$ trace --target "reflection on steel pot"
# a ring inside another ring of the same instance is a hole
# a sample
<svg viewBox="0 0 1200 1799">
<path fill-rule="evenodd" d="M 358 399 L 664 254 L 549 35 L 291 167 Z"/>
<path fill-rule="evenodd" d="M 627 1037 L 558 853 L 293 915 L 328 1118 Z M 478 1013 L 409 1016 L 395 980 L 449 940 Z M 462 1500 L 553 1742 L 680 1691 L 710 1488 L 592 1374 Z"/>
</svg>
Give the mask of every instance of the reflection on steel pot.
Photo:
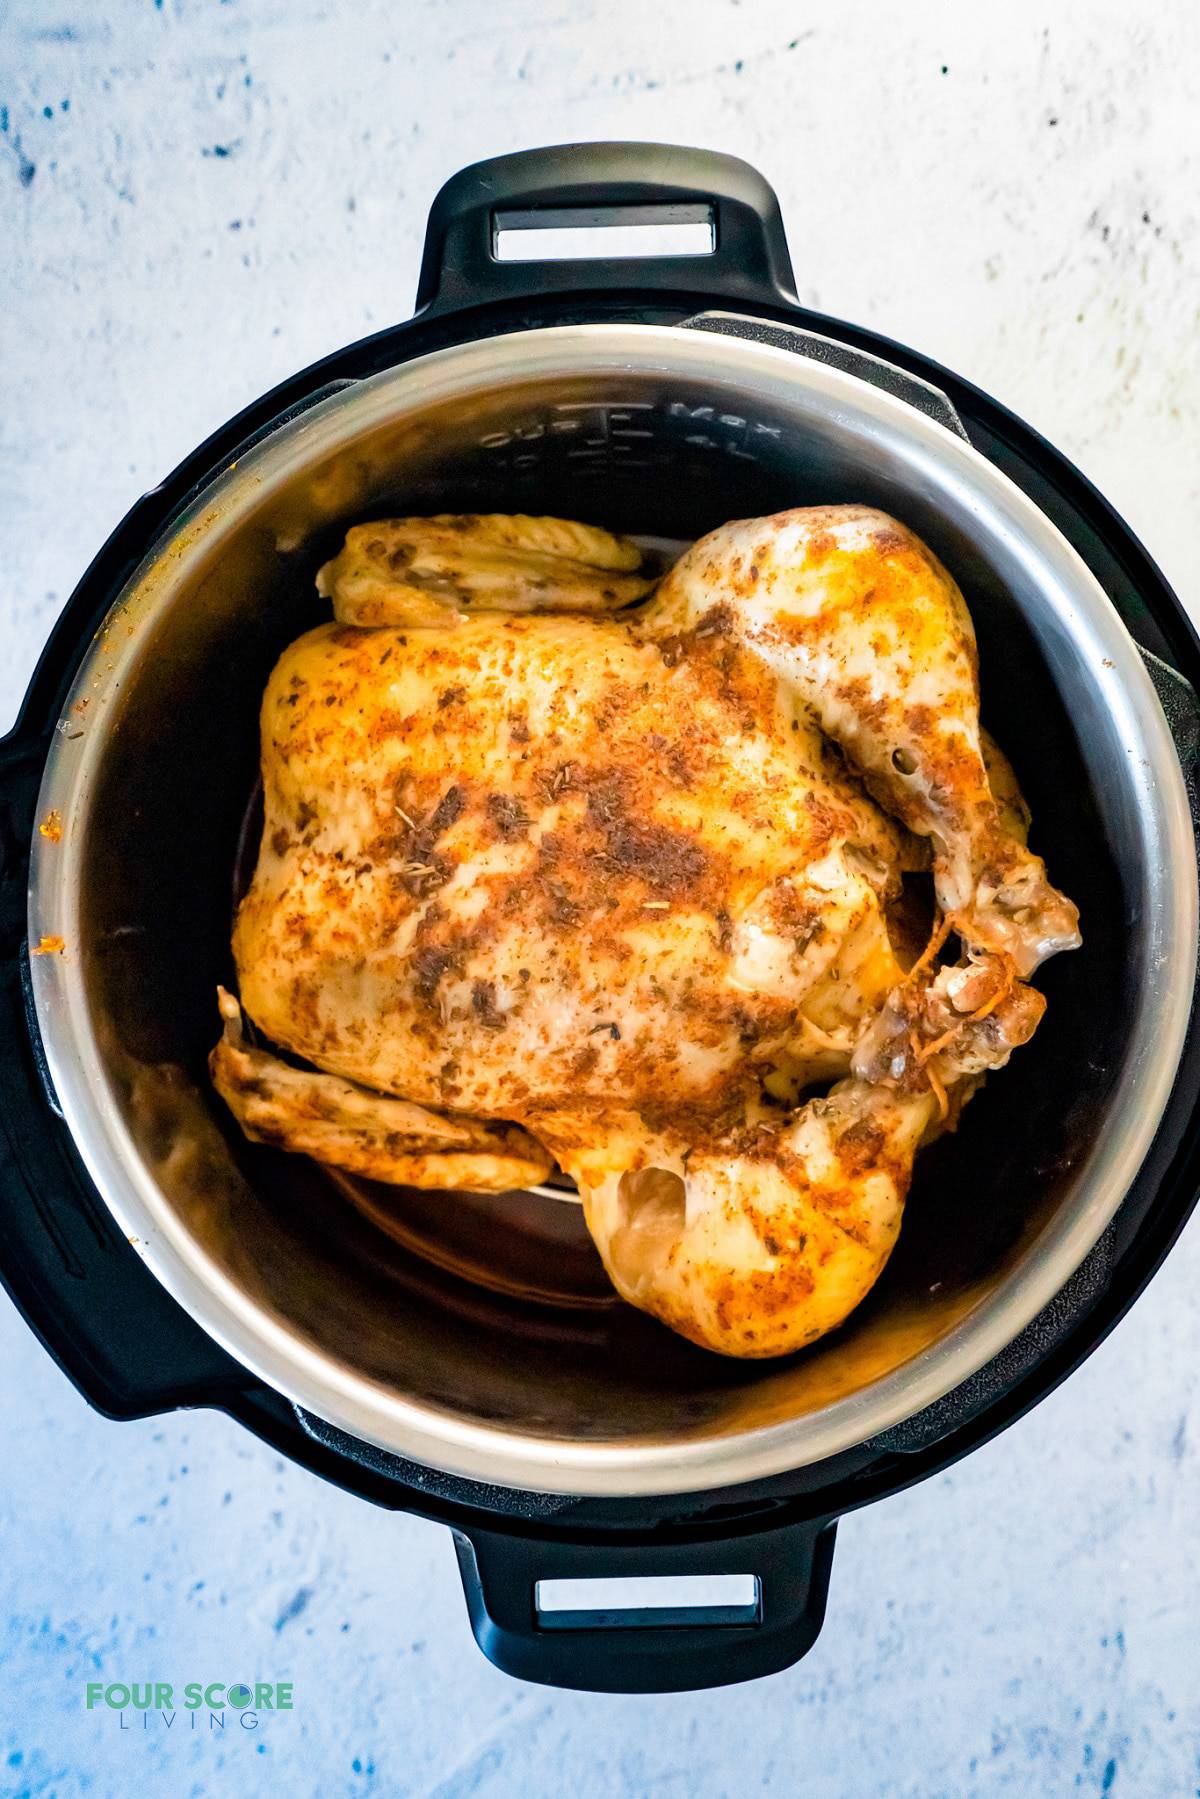
<svg viewBox="0 0 1200 1799">
<path fill-rule="evenodd" d="M 622 1691 L 705 1685 L 767 1672 L 802 1655 L 820 1628 L 836 1516 L 958 1457 L 1040 1397 L 1089 1351 L 1149 1278 L 1195 1200 L 1198 1045 L 1190 1025 L 1197 951 L 1196 849 L 1187 785 L 1195 750 L 1197 647 L 1181 609 L 1136 541 L 1070 465 L 993 402 L 909 352 L 798 308 L 774 196 L 746 166 L 701 152 L 610 144 L 532 153 L 469 169 L 443 189 L 432 214 L 416 318 L 301 374 L 222 431 L 125 519 L 67 606 L 2 759 L 5 1123 L 3 1276 L 33 1325 L 91 1400 L 119 1417 L 199 1402 L 223 1406 L 287 1452 L 375 1501 L 447 1519 L 456 1529 L 472 1620 L 484 1651 L 522 1677 Z M 624 532 L 686 540 L 730 517 L 847 498 L 884 507 L 924 537 L 967 592 L 981 641 L 986 719 L 1012 755 L 1058 881 L 1082 902 L 1085 948 L 1045 970 L 1050 1009 L 1039 1037 L 921 1168 L 898 1251 L 872 1296 L 835 1336 L 780 1364 L 729 1364 L 673 1339 L 611 1298 L 575 1212 L 544 1195 L 458 1200 L 362 1185 L 241 1140 L 204 1079 L 217 981 L 227 977 L 231 878 L 257 767 L 257 700 L 278 650 L 321 615 L 312 577 L 352 522 L 387 512 L 528 511 L 583 517 Z M 644 216 L 713 217 L 712 256 L 541 264 L 494 259 L 495 226 Z M 743 1575 L 751 1583 L 735 1604 L 627 1612 L 544 1600 L 547 1580 L 667 1574 Z"/>
</svg>

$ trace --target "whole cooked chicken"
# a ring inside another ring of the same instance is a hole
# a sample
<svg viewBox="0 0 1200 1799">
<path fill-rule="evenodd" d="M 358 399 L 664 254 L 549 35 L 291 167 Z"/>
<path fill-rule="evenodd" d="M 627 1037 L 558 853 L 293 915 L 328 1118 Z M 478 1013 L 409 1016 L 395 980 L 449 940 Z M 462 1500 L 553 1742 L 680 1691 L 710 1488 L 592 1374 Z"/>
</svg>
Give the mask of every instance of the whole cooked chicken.
<svg viewBox="0 0 1200 1799">
<path fill-rule="evenodd" d="M 264 825 L 257 866 L 232 938 L 241 998 L 220 994 L 225 1032 L 212 1057 L 213 1079 L 247 1135 L 380 1180 L 434 1188 L 503 1191 L 543 1181 L 555 1164 L 577 1183 L 590 1233 L 619 1294 L 697 1343 L 730 1355 L 765 1358 L 798 1349 L 838 1325 L 873 1286 L 896 1241 L 915 1154 L 1035 1029 L 1045 1002 L 1028 980 L 1044 957 L 1079 944 L 1076 912 L 1026 845 L 1027 814 L 1008 763 L 980 733 L 975 635 L 955 581 L 905 526 L 865 506 L 827 506 L 725 525 L 699 542 L 658 579 L 634 543 L 564 520 L 493 516 L 395 520 L 357 527 L 317 581 L 335 616 L 283 652 L 262 702 Z M 905 876 L 930 870 L 936 910 L 922 916 Z"/>
</svg>

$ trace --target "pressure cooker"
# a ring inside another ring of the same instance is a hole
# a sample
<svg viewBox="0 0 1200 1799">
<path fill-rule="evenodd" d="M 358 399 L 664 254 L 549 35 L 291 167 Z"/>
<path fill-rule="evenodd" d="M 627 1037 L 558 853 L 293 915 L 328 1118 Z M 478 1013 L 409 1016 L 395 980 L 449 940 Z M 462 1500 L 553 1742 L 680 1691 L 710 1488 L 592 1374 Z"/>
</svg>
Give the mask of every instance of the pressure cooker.
<svg viewBox="0 0 1200 1799">
<path fill-rule="evenodd" d="M 520 1678 L 594 1690 L 653 1691 L 722 1684 L 784 1668 L 811 1648 L 822 1623 L 838 1518 L 945 1468 L 1023 1414 L 1088 1356 L 1147 1284 L 1192 1210 L 1200 1183 L 1196 800 L 1200 647 L 1181 605 L 1130 529 L 1066 459 L 998 403 L 923 355 L 799 305 L 777 200 L 757 172 L 728 156 L 615 142 L 537 150 L 468 167 L 440 191 L 429 219 L 414 318 L 330 355 L 240 413 L 130 510 L 79 582 L 38 665 L 16 727 L 0 746 L 0 1275 L 28 1323 L 90 1403 L 117 1421 L 198 1405 L 224 1410 L 272 1447 L 371 1502 L 444 1521 L 454 1533 L 471 1622 L 484 1654 Z M 611 1295 L 575 1207 L 549 1191 L 489 1197 L 377 1191 L 240 1137 L 206 1078 L 239 876 L 254 829 L 258 700 L 280 649 L 323 616 L 313 577 L 352 523 L 397 513 L 524 512 L 580 518 L 657 543 L 683 544 L 728 519 L 845 500 L 883 507 L 928 541 L 967 595 L 980 641 L 985 720 L 1015 761 L 1054 880 L 1080 901 L 1084 947 L 1043 971 L 1048 1013 L 1035 1041 L 921 1160 L 899 1246 L 877 1287 L 839 1332 L 774 1363 L 730 1361 L 676 1339 Z M 623 229 L 691 226 L 699 254 L 517 256 L 532 229 Z"/>
</svg>

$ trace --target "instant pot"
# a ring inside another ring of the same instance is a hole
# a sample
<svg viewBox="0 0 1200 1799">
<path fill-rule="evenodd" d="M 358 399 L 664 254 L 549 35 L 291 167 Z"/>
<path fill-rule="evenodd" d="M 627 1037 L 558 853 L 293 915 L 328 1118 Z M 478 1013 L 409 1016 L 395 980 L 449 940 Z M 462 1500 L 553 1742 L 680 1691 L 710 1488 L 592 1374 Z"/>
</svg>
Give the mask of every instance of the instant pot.
<svg viewBox="0 0 1200 1799">
<path fill-rule="evenodd" d="M 837 1518 L 944 1468 L 1028 1410 L 1092 1351 L 1147 1283 L 1191 1212 L 1200 1179 L 1195 798 L 1197 639 L 1179 603 L 1129 528 L 1066 460 L 1000 405 L 922 355 L 799 306 L 775 195 L 747 165 L 710 153 L 633 143 L 542 150 L 476 165 L 447 183 L 431 212 L 414 318 L 330 356 L 250 406 L 130 511 L 79 583 L 39 664 L 15 731 L 1 744 L 0 1273 L 31 1328 L 91 1403 L 116 1420 L 198 1405 L 223 1409 L 276 1449 L 372 1502 L 442 1520 L 453 1529 L 474 1635 L 493 1662 L 525 1679 L 605 1691 L 669 1690 L 730 1682 L 783 1668 L 811 1648 L 825 1609 Z M 313 575 L 352 523 L 386 514 L 491 511 L 558 514 L 677 544 L 735 517 L 836 500 L 876 504 L 913 526 L 959 579 L 978 625 L 986 722 L 1014 761 L 1053 880 L 1080 902 L 1084 947 L 1044 969 L 1048 1011 L 1040 1032 L 919 1163 L 898 1251 L 868 1299 L 838 1332 L 786 1361 L 734 1362 L 696 1349 L 615 1300 L 574 1207 L 546 1193 L 460 1198 L 372 1187 L 242 1139 L 206 1079 L 239 869 L 256 830 L 257 703 L 281 647 L 324 615 Z M 707 254 L 538 261 L 501 254 L 528 228 L 641 224 L 707 227 Z M 613 1607 L 600 1582 L 613 1577 L 728 1577 L 675 1588 L 672 1606 Z"/>
</svg>

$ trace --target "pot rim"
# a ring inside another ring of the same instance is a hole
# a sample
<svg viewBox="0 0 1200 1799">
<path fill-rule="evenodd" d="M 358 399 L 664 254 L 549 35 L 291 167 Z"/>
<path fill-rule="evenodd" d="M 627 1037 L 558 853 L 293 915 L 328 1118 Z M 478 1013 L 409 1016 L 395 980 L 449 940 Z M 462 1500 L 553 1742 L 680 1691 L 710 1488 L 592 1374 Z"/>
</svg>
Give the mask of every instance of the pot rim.
<svg viewBox="0 0 1200 1799">
<path fill-rule="evenodd" d="M 366 1442 L 451 1474 L 496 1485 L 592 1496 L 671 1494 L 738 1485 L 825 1460 L 923 1412 L 992 1360 L 1050 1303 L 1094 1246 L 1138 1174 L 1166 1108 L 1186 1038 L 1193 988 L 1172 977 L 1196 966 L 1198 916 L 1194 837 L 1183 776 L 1165 718 L 1133 640 L 1087 566 L 1035 503 L 972 446 L 910 405 L 850 374 L 773 346 L 656 325 L 620 323 L 545 327 L 464 343 L 427 353 L 333 394 L 275 428 L 207 482 L 162 532 L 122 589 L 77 670 L 44 770 L 37 817 L 59 812 L 61 841 L 35 835 L 30 859 L 29 942 L 62 935 L 67 951 L 31 958 L 33 997 L 53 1085 L 74 1141 L 104 1202 L 157 1279 L 228 1353 L 289 1400 Z M 80 941 L 79 895 L 88 794 L 108 737 L 102 724 L 105 703 L 138 674 L 148 626 L 188 578 L 196 556 L 212 557 L 275 485 L 401 413 L 408 395 L 421 407 L 495 387 L 499 379 L 644 372 L 733 386 L 857 413 L 905 439 L 906 454 L 962 484 L 1053 598 L 1129 747 L 1129 774 L 1158 853 L 1151 863 L 1150 972 L 1137 1054 L 1128 1058 L 1109 1105 L 1123 1116 L 1119 1133 L 1107 1127 L 1089 1154 L 1087 1202 L 1050 1221 L 1013 1270 L 934 1344 L 866 1386 L 796 1419 L 718 1436 L 671 1442 L 581 1443 L 475 1423 L 397 1394 L 305 1341 L 241 1290 L 200 1245 L 162 1194 L 106 1092 L 107 1077 L 73 943 Z M 72 705 L 87 693 L 90 719 L 82 735 L 67 735 Z"/>
</svg>

